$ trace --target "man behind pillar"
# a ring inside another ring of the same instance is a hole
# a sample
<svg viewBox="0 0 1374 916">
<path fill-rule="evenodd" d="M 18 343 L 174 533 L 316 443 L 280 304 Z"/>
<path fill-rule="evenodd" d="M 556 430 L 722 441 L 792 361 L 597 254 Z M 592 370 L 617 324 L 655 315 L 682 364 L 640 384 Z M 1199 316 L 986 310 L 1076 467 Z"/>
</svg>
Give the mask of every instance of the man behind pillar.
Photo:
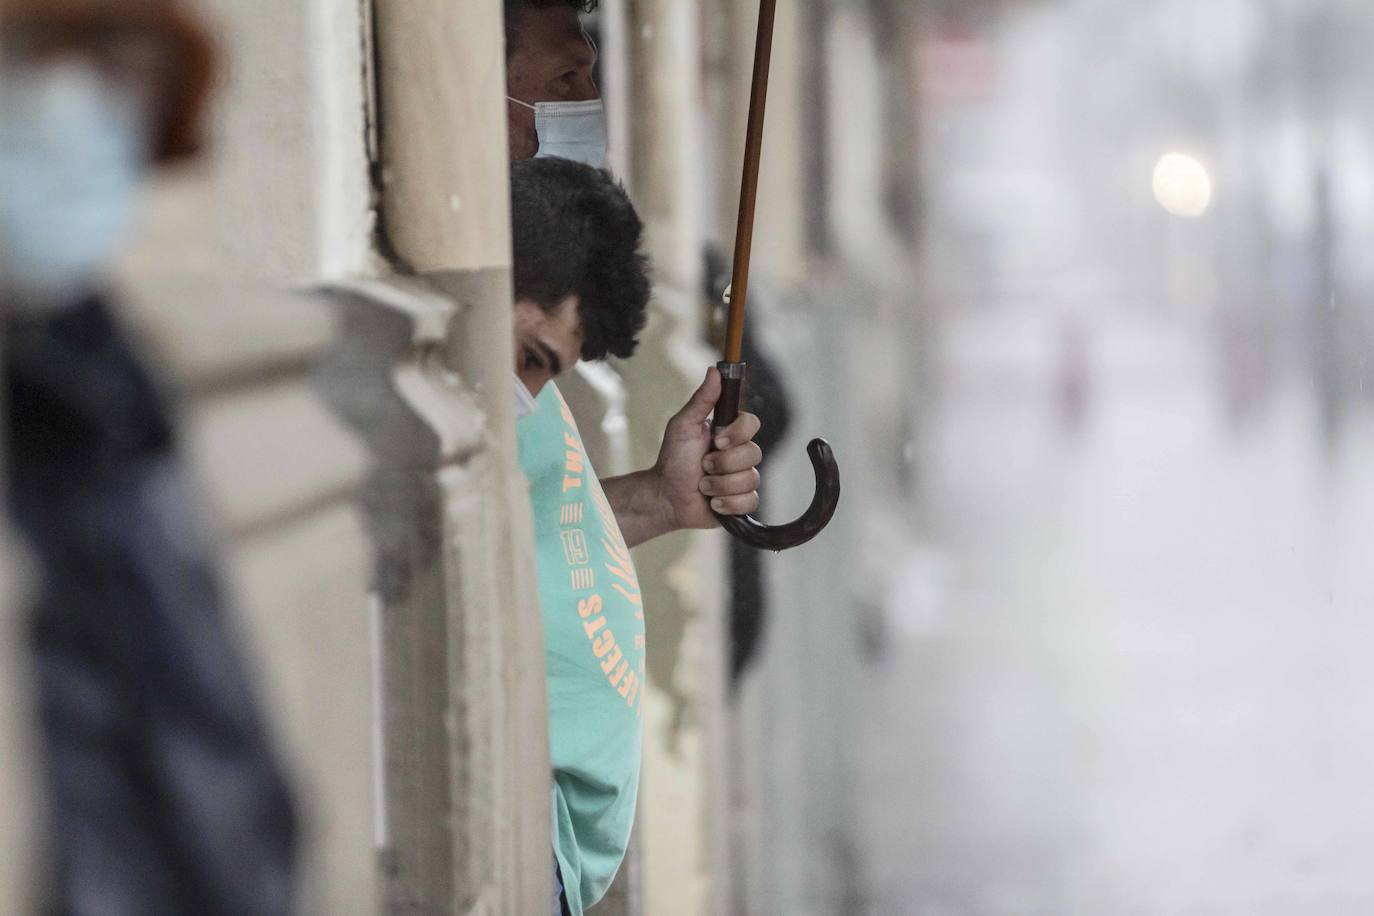
<svg viewBox="0 0 1374 916">
<path fill-rule="evenodd" d="M 579 357 L 630 356 L 650 292 L 638 251 L 642 229 L 626 197 L 604 172 L 607 138 L 604 110 L 593 75 L 597 55 L 578 15 L 595 9 L 597 0 L 506 0 L 508 126 L 512 167 L 515 252 L 517 391 L 532 394 L 517 429 L 522 468 L 530 479 L 549 681 L 555 848 L 563 910 L 577 916 L 604 897 L 628 848 L 639 778 L 644 662 L 644 610 L 629 549 L 674 530 L 718 528 L 715 512 L 743 516 L 758 506 L 759 420 L 746 412 L 712 443 L 709 419 L 720 392 L 720 376 L 713 368 L 686 405 L 668 424 L 656 466 L 635 474 L 598 481 L 585 456 L 573 417 L 551 380 L 570 369 Z M 583 263 L 587 240 L 600 236 L 615 243 L 602 263 L 593 258 L 590 276 L 607 284 L 624 312 L 638 302 L 637 323 L 617 328 L 610 337 L 585 333 L 589 295 L 568 295 L 575 285 L 547 283 L 569 264 Z M 568 198 L 604 198 L 594 215 L 567 208 Z M 594 713 L 608 697 L 622 700 L 621 716 Z M 589 492 L 591 500 L 580 509 L 570 497 Z"/>
<path fill-rule="evenodd" d="M 194 156 L 213 70 L 208 38 L 168 0 L 0 0 L 0 338 L 3 342 L 6 469 L 10 512 L 33 551 L 38 582 L 30 627 L 49 857 L 45 911 L 66 916 L 279 916 L 293 911 L 295 824 L 290 797 L 259 717 L 251 684 L 237 655 L 209 553 L 196 532 L 193 506 L 162 390 L 117 322 L 100 276 L 131 228 L 141 185 L 153 170 Z"/>
</svg>

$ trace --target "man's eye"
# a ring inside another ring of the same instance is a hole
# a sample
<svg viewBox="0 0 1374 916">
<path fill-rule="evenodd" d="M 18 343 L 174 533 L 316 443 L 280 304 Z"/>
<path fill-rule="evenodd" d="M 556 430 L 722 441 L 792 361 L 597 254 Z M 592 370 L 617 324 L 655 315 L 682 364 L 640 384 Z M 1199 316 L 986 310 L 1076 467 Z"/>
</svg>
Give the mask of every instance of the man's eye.
<svg viewBox="0 0 1374 916">
<path fill-rule="evenodd" d="M 545 368 L 543 362 L 540 360 L 535 351 L 527 347 L 524 350 L 524 357 L 527 366 L 531 366 L 542 369 Z"/>
</svg>

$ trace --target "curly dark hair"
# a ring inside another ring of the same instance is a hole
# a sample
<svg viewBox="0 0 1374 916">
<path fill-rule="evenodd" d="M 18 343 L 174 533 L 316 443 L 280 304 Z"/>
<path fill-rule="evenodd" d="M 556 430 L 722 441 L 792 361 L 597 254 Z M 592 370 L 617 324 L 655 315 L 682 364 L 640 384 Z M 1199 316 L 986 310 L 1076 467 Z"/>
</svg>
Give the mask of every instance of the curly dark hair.
<svg viewBox="0 0 1374 916">
<path fill-rule="evenodd" d="M 548 158 L 511 162 L 514 283 L 516 297 L 552 311 L 570 295 L 577 295 L 584 339 L 582 358 L 595 361 L 611 355 L 626 358 L 633 354 L 646 321 L 652 285 L 648 258 L 642 251 L 643 225 L 623 187 L 607 172 L 565 159 Z"/>
<path fill-rule="evenodd" d="M 508 56 L 519 48 L 519 16 L 527 9 L 544 9 L 556 7 L 568 7 L 580 13 L 591 13 L 598 8 L 599 0 L 504 0 L 504 14 Z"/>
</svg>

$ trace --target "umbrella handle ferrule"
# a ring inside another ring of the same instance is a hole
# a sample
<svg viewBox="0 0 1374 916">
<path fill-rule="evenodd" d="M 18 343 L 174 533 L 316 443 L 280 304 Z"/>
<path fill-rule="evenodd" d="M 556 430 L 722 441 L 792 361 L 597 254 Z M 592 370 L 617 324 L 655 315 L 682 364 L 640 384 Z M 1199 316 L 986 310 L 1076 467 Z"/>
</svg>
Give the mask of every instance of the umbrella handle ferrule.
<svg viewBox="0 0 1374 916">
<path fill-rule="evenodd" d="M 718 362 L 717 367 L 722 379 L 722 388 L 713 417 L 713 431 L 728 427 L 737 419 L 741 411 L 747 368 L 747 363 Z"/>
<path fill-rule="evenodd" d="M 811 441 L 808 448 L 816 483 L 815 495 L 810 506 L 802 516 L 787 525 L 768 526 L 751 516 L 728 516 L 716 514 L 724 529 L 737 539 L 756 549 L 781 551 L 802 545 L 815 538 L 828 524 L 836 511 L 840 494 L 840 477 L 837 463 L 830 445 L 821 439 Z M 747 367 L 744 362 L 720 362 L 717 367 L 722 377 L 722 391 L 712 423 L 713 430 L 723 429 L 735 421 L 740 414 Z"/>
</svg>

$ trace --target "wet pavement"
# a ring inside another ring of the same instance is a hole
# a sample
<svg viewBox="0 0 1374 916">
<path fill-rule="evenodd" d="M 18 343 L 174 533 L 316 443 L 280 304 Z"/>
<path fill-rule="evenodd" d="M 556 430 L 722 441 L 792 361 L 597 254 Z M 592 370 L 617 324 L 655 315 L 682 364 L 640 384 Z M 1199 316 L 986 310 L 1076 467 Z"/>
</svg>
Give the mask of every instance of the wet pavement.
<svg viewBox="0 0 1374 916">
<path fill-rule="evenodd" d="M 883 617 L 885 651 L 870 675 L 878 699 L 865 720 L 860 789 L 863 805 L 862 845 L 871 913 L 892 916 L 1351 916 L 1374 913 L 1374 640 L 1374 425 L 1356 412 L 1334 449 L 1324 443 L 1312 384 L 1299 376 L 1282 381 L 1246 420 L 1232 419 L 1218 390 L 1219 362 L 1199 324 L 1156 318 L 1118 318 L 1091 328 L 1082 365 L 1067 367 L 1050 321 L 1003 311 L 962 319 L 950 329 L 938 408 L 921 452 L 920 538 L 893 583 Z"/>
</svg>

